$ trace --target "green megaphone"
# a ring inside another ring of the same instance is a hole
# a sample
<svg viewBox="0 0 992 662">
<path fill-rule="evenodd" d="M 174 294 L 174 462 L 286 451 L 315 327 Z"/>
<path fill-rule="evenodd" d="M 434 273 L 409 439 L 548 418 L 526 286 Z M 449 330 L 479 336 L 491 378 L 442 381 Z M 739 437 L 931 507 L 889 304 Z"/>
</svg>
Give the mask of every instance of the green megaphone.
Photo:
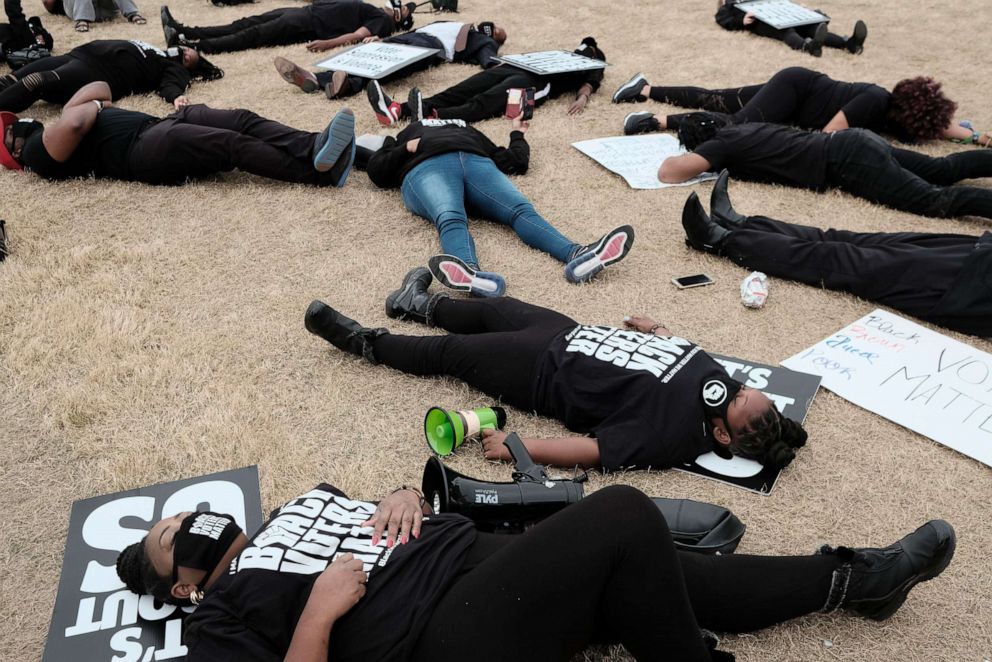
<svg viewBox="0 0 992 662">
<path fill-rule="evenodd" d="M 506 422 L 506 413 L 504 408 L 495 406 L 470 410 L 446 410 L 439 407 L 433 407 L 428 410 L 424 421 L 425 435 L 429 446 L 438 455 L 445 456 L 450 454 L 468 438 L 478 434 L 484 429 L 502 429 Z"/>
</svg>

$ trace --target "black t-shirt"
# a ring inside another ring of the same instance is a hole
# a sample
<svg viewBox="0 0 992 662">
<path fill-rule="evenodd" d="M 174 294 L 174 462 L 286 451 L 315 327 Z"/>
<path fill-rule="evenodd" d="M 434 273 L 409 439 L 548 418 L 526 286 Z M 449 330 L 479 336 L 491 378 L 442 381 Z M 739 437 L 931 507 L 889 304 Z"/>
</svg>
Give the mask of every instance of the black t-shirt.
<svg viewBox="0 0 992 662">
<path fill-rule="evenodd" d="M 332 626 L 328 659 L 335 662 L 407 660 L 436 603 L 458 573 L 465 553 L 475 538 L 475 528 L 469 519 L 453 514 L 425 516 L 420 537 L 387 550 L 385 536 L 376 547 L 371 545 L 372 528 L 359 526 L 375 512 L 375 503 L 351 500 L 330 485 L 323 484 L 279 508 L 232 563 L 229 571 L 212 586 L 204 600 L 184 623 L 188 662 L 278 662 L 284 658 L 314 582 L 335 557 L 349 551 L 362 560 L 369 575 L 366 593 L 352 609 Z"/>
<path fill-rule="evenodd" d="M 890 96 L 889 92 L 877 85 L 866 83 L 855 83 L 836 81 L 821 73 L 810 77 L 809 85 L 798 106 L 792 122 L 801 128 L 820 131 L 840 111 L 844 112 L 849 126 L 853 128 L 866 128 L 878 133 L 886 130 L 886 113 Z"/>
<path fill-rule="evenodd" d="M 314 31 L 320 39 L 329 39 L 353 32 L 364 26 L 374 35 L 384 38 L 389 36 L 395 29 L 395 22 L 379 7 L 355 0 L 317 0 L 310 8 Z"/>
<path fill-rule="evenodd" d="M 777 183 L 820 191 L 826 189 L 826 146 L 832 134 L 805 131 L 783 126 L 764 123 L 746 123 L 723 127 L 715 137 L 696 147 L 694 153 L 706 159 L 711 166 L 707 170 L 718 171 L 726 168 L 734 178 L 769 183 Z"/>
<path fill-rule="evenodd" d="M 69 57 L 83 61 L 98 74 L 98 80 L 105 80 L 110 86 L 115 100 L 131 94 L 156 91 L 169 103 L 186 91 L 192 79 L 191 73 L 178 61 L 169 58 L 167 52 L 145 42 L 137 40 L 96 40 L 77 47 L 68 53 Z"/>
<path fill-rule="evenodd" d="M 593 433 L 598 441 L 602 468 L 613 470 L 632 466 L 660 468 L 672 467 L 713 449 L 714 442 L 708 431 L 702 392 L 706 383 L 715 378 L 727 379 L 726 371 L 695 344 L 678 336 L 666 337 L 609 327 L 581 325 L 564 331 L 551 342 L 539 368 L 535 394 L 538 412 L 556 417 L 575 432 Z"/>
<path fill-rule="evenodd" d="M 54 160 L 45 149 L 42 138 L 43 132 L 38 132 L 26 142 L 22 155 L 22 159 L 26 168 L 47 179 L 56 180 L 92 176 L 130 180 L 129 155 L 134 142 L 143 129 L 159 119 L 144 113 L 111 107 L 99 113 L 93 126 L 76 148 L 69 160 L 63 163 Z"/>
</svg>

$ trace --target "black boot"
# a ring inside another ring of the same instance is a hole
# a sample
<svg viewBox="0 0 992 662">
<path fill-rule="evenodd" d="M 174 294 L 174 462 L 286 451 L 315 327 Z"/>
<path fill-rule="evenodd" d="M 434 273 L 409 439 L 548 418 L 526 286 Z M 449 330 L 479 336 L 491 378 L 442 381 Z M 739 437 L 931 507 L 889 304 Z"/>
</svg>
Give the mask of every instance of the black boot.
<svg viewBox="0 0 992 662">
<path fill-rule="evenodd" d="M 433 279 L 429 270 L 424 267 L 418 267 L 411 270 L 404 276 L 401 287 L 387 296 L 385 304 L 385 311 L 387 316 L 394 319 L 411 320 L 433 326 L 433 311 L 439 301 L 449 297 L 442 293 L 431 294 L 427 291 Z"/>
<path fill-rule="evenodd" d="M 305 326 L 308 331 L 326 340 L 338 348 L 350 353 L 363 357 L 373 364 L 377 364 L 373 352 L 373 340 L 389 332 L 383 328 L 367 328 L 355 321 L 345 316 L 319 300 L 314 300 L 308 308 L 305 314 Z"/>
<path fill-rule="evenodd" d="M 742 227 L 748 218 L 734 211 L 730 201 L 728 191 L 729 171 L 724 169 L 720 174 L 711 193 L 711 205 L 710 212 L 712 220 L 726 229 L 731 230 Z"/>
<path fill-rule="evenodd" d="M 172 16 L 169 8 L 166 4 L 160 7 L 160 17 L 164 32 L 166 28 L 171 28 L 181 34 L 187 30 L 186 26 L 180 23 Z"/>
<path fill-rule="evenodd" d="M 830 594 L 821 612 L 830 612 L 840 608 L 877 621 L 885 620 L 898 610 L 905 600 L 909 592 L 917 583 L 930 580 L 940 574 L 949 564 L 955 551 L 956 541 L 954 529 L 945 520 L 932 520 L 887 548 L 868 548 L 858 549 L 824 546 L 817 553 L 836 555 L 844 561 L 843 565 L 834 571 Z"/>
<path fill-rule="evenodd" d="M 822 49 L 828 35 L 829 31 L 826 23 L 820 23 L 816 29 L 812 38 L 806 38 L 802 48 L 803 51 L 808 53 L 815 57 L 821 57 L 822 53 Z"/>
<path fill-rule="evenodd" d="M 850 53 L 855 54 L 861 54 L 864 50 L 863 45 L 867 36 L 867 27 L 863 20 L 858 20 L 855 25 L 852 36 L 846 39 L 845 46 Z"/>
<path fill-rule="evenodd" d="M 686 245 L 696 249 L 721 255 L 720 247 L 730 232 L 711 220 L 707 215 L 700 202 L 697 195 L 694 191 L 686 201 L 682 216 L 682 224 L 687 236 Z"/>
</svg>

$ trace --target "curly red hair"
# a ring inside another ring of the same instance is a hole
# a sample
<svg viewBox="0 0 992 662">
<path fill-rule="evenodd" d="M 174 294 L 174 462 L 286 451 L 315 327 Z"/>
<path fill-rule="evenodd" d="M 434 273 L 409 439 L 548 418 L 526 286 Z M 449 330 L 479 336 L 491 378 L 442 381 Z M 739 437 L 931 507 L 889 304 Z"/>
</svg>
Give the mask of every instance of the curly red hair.
<svg viewBox="0 0 992 662">
<path fill-rule="evenodd" d="M 919 76 L 915 78 L 905 79 L 896 84 L 891 93 L 887 114 L 888 120 L 902 129 L 913 139 L 930 139 L 940 137 L 943 131 L 949 127 L 958 103 L 947 98 L 941 90 L 942 84 L 930 77 Z"/>
</svg>

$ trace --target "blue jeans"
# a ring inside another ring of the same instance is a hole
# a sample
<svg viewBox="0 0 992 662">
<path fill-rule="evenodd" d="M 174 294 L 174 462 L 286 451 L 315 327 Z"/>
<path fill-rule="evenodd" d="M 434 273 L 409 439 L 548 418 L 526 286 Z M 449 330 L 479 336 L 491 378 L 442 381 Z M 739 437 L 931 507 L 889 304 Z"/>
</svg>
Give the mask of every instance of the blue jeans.
<svg viewBox="0 0 992 662">
<path fill-rule="evenodd" d="M 414 167 L 404 178 L 401 188 L 404 203 L 410 211 L 433 222 L 438 229 L 443 253 L 456 256 L 475 268 L 479 266 L 474 243 L 467 226 L 468 210 L 478 216 L 510 226 L 526 244 L 551 255 L 562 262 L 566 262 L 580 245 L 566 238 L 537 213 L 531 203 L 507 178 L 489 158 L 463 152 L 450 152 L 430 158 Z"/>
</svg>

